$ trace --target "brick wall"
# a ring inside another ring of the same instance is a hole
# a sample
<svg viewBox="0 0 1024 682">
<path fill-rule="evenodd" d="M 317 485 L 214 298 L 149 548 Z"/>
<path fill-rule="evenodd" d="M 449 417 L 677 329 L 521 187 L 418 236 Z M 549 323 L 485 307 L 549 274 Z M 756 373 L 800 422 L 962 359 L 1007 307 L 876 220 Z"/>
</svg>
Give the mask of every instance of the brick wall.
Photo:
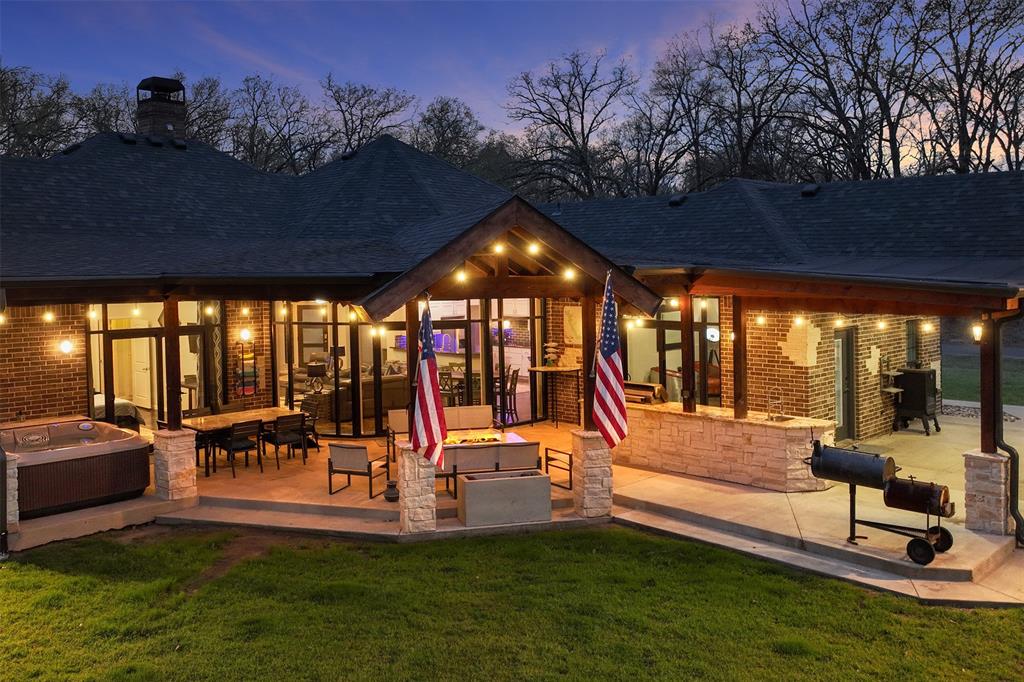
<svg viewBox="0 0 1024 682">
<path fill-rule="evenodd" d="M 272 406 L 270 342 L 270 307 L 266 301 L 225 301 L 225 309 L 227 333 L 226 345 L 228 376 L 228 404 L 234 407 L 241 406 L 245 409 Z M 239 347 L 240 332 L 244 327 L 250 330 L 255 348 L 255 358 L 258 380 L 255 395 L 241 396 L 236 389 L 236 371 L 240 368 Z M 248 317 L 242 314 L 247 307 Z"/>
<path fill-rule="evenodd" d="M 86 354 L 86 306 L 77 304 L 42 307 L 10 307 L 5 312 L 6 322 L 0 325 L 0 422 L 14 420 L 88 413 Z M 65 339 L 71 340 L 73 347 L 71 354 L 62 353 L 58 345 Z M 47 310 L 54 314 L 54 322 L 45 322 L 42 316 Z"/>
<path fill-rule="evenodd" d="M 886 362 L 891 370 L 905 365 L 907 357 L 907 321 L 918 323 L 918 358 L 923 366 L 937 369 L 941 384 L 940 318 L 890 315 L 861 315 L 841 316 L 830 313 L 802 313 L 756 310 L 747 313 L 748 341 L 748 405 L 751 410 L 767 411 L 769 389 L 778 386 L 783 393 L 783 409 L 787 414 L 835 420 L 835 353 L 833 343 L 837 318 L 842 319 L 843 328 L 854 328 L 855 365 L 856 439 L 864 439 L 887 433 L 891 428 L 893 417 L 893 402 L 891 396 L 882 392 L 881 365 Z M 723 405 L 732 407 L 732 312 L 731 297 L 721 298 Z M 932 331 L 926 332 L 921 328 L 925 323 L 932 324 Z M 764 325 L 756 324 L 759 316 L 764 318 Z"/>
</svg>

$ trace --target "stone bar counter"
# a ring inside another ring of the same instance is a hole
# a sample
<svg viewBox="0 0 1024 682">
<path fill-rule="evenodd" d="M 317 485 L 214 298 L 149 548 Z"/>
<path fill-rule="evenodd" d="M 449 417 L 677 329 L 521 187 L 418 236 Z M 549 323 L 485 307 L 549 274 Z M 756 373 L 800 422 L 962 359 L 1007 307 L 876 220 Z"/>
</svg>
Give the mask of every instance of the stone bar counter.
<svg viewBox="0 0 1024 682">
<path fill-rule="evenodd" d="M 811 455 L 811 441 L 818 438 L 825 444 L 834 444 L 834 422 L 794 416 L 785 421 L 769 421 L 765 413 L 750 412 L 746 419 L 734 419 L 732 409 L 699 405 L 696 413 L 684 413 L 680 403 L 628 404 L 629 435 L 613 451 L 613 463 L 709 478 L 785 492 L 824 490 L 829 484 L 811 476 L 810 467 L 802 461 Z"/>
</svg>

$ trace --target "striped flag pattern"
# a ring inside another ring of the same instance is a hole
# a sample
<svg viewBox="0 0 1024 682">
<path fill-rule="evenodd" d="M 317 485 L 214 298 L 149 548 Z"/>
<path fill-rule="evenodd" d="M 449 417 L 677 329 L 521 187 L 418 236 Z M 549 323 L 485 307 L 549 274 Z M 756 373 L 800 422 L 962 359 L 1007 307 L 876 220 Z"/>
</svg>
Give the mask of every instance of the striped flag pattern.
<svg viewBox="0 0 1024 682">
<path fill-rule="evenodd" d="M 593 416 L 595 424 L 610 448 L 614 448 L 628 433 L 625 396 L 617 318 L 617 308 L 612 290 L 611 275 L 609 271 L 606 281 L 602 311 L 601 334 L 596 356 L 596 374 Z"/>
<path fill-rule="evenodd" d="M 439 467 L 444 467 L 443 441 L 448 437 L 439 385 L 429 304 L 424 307 L 419 334 L 419 344 L 421 357 L 418 367 L 418 378 L 414 406 L 414 414 L 412 428 L 412 448 Z"/>
</svg>

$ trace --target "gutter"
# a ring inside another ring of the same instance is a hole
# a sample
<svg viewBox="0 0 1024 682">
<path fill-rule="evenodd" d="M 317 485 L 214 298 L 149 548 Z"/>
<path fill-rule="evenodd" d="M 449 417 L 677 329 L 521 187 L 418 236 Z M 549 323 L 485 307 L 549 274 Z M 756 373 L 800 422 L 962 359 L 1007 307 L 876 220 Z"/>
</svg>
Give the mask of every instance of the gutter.
<svg viewBox="0 0 1024 682">
<path fill-rule="evenodd" d="M 1015 534 L 1016 542 L 1019 547 L 1024 547 L 1024 518 L 1020 510 L 1020 453 L 1004 441 L 1003 403 L 1001 390 L 1002 362 L 1001 350 L 1002 348 L 1001 331 L 1003 323 L 1024 317 L 1024 308 L 1018 308 L 1014 314 L 1004 317 L 993 319 L 993 346 L 995 370 L 998 374 L 998 379 L 995 383 L 994 428 L 994 438 L 997 449 L 1001 449 L 1009 456 L 1010 472 L 1010 478 L 1009 511 L 1015 522 Z"/>
</svg>

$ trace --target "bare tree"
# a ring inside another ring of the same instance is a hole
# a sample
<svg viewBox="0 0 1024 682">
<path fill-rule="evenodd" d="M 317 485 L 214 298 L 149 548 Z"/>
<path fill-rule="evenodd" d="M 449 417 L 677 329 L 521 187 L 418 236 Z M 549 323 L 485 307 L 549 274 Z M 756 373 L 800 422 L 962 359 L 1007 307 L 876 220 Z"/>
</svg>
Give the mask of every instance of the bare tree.
<svg viewBox="0 0 1024 682">
<path fill-rule="evenodd" d="M 603 69 L 604 55 L 575 52 L 551 63 L 538 75 L 524 71 L 508 85 L 509 101 L 506 107 L 510 119 L 527 123 L 525 134 L 530 158 L 530 176 L 519 181 L 550 182 L 571 196 L 589 198 L 619 190 L 610 166 L 614 151 L 605 143 L 604 136 L 609 135 L 624 95 L 637 81 L 623 61 Z"/>
<path fill-rule="evenodd" d="M 321 83 L 329 111 L 336 117 L 335 123 L 340 151 L 355 150 L 385 133 L 399 133 L 407 123 L 406 113 L 415 102 L 415 96 L 392 87 L 380 88 L 352 82 L 338 83 L 330 72 Z"/>
<path fill-rule="evenodd" d="M 774 177 L 773 169 L 764 167 L 755 167 L 754 161 L 762 136 L 768 127 L 783 114 L 794 92 L 795 79 L 792 67 L 792 56 L 779 55 L 770 49 L 763 35 L 748 23 L 741 26 L 728 27 L 720 31 L 713 26 L 708 29 L 710 44 L 704 52 L 705 67 L 718 84 L 718 93 L 710 102 L 716 111 L 722 137 L 723 151 L 730 165 L 730 176 L 767 178 Z"/>
<path fill-rule="evenodd" d="M 230 135 L 230 123 L 232 116 L 232 101 L 231 94 L 225 90 L 219 77 L 207 76 L 190 83 L 184 74 L 178 72 L 174 77 L 182 81 L 186 86 L 186 115 L 185 136 L 191 139 L 197 139 L 219 149 L 225 148 L 229 145 Z"/>
<path fill-rule="evenodd" d="M 478 153 L 481 145 L 480 136 L 484 128 L 468 105 L 458 98 L 440 96 L 431 101 L 410 127 L 410 142 L 419 149 L 444 159 L 457 166 L 464 167 L 470 164 Z"/>
<path fill-rule="evenodd" d="M 993 154 L 999 135 L 999 104 L 1012 101 L 1013 96 L 1003 96 L 1008 87 L 1015 87 L 1022 68 L 1022 47 L 1024 43 L 1024 4 L 1019 0 L 927 0 L 926 11 L 932 14 L 934 28 L 926 45 L 931 69 L 917 94 L 929 117 L 921 130 L 923 146 L 934 145 L 942 165 L 925 170 L 933 172 L 949 170 L 959 173 L 990 170 L 999 162 Z"/>
<path fill-rule="evenodd" d="M 79 139 L 80 135 L 72 105 L 73 97 L 68 81 L 62 76 L 53 77 L 33 71 L 27 67 L 7 67 L 0 65 L 0 155 L 47 157 L 58 152 Z"/>
<path fill-rule="evenodd" d="M 135 98 L 126 85 L 98 84 L 86 96 L 72 96 L 72 106 L 83 136 L 104 132 L 117 132 L 132 133 L 136 131 L 136 103 Z"/>
</svg>

